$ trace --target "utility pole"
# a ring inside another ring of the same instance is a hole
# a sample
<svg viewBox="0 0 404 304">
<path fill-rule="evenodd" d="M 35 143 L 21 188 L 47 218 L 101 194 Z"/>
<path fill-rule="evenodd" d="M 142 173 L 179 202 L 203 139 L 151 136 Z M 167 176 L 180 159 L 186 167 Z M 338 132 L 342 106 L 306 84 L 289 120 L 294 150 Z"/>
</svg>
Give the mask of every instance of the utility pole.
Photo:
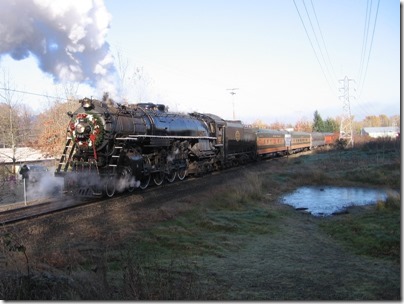
<svg viewBox="0 0 404 304">
<path fill-rule="evenodd" d="M 338 90 L 343 91 L 343 95 L 340 96 L 340 100 L 341 98 L 343 102 L 343 113 L 340 126 L 340 132 L 339 139 L 345 139 L 347 142 L 347 146 L 351 145 L 352 148 L 354 145 L 353 134 L 352 121 L 352 117 L 350 107 L 350 100 L 349 85 L 350 81 L 353 81 L 353 79 L 349 79 L 346 75 L 343 79 L 339 80 L 339 82 L 342 82 L 343 87 Z"/>
<path fill-rule="evenodd" d="M 230 89 L 226 89 L 229 90 L 231 95 L 232 95 L 232 99 L 233 113 L 233 120 L 235 120 L 235 96 L 233 96 L 237 93 L 233 91 L 238 90 L 238 88 L 232 88 Z"/>
</svg>

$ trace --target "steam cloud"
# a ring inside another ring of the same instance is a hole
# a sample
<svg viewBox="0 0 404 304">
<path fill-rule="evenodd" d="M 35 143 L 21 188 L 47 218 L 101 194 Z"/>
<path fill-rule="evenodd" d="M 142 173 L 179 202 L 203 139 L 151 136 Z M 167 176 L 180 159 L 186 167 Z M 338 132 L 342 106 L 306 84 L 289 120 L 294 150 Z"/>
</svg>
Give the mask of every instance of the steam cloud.
<svg viewBox="0 0 404 304">
<path fill-rule="evenodd" d="M 61 191 L 63 188 L 63 180 L 55 177 L 49 173 L 49 174 L 43 176 L 35 183 L 29 182 L 27 185 L 27 197 L 28 201 L 40 198 L 43 198 L 51 196 L 55 196 L 60 195 Z M 50 171 L 48 172 L 54 172 L 54 170 Z"/>
<path fill-rule="evenodd" d="M 0 2 L 0 57 L 7 54 L 16 60 L 22 60 L 32 55 L 38 59 L 38 64 L 41 70 L 52 75 L 55 81 L 69 81 L 86 82 L 93 86 L 99 86 L 101 82 L 105 82 L 108 75 L 115 71 L 112 56 L 105 38 L 112 17 L 107 10 L 102 0 L 6 0 Z"/>
</svg>

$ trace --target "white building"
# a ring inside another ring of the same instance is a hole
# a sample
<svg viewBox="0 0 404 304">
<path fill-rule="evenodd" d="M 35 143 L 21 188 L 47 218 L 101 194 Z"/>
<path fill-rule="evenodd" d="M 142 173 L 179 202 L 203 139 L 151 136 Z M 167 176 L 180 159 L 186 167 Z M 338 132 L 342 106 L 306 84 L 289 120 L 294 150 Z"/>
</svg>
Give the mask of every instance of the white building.
<svg viewBox="0 0 404 304">
<path fill-rule="evenodd" d="M 17 147 L 14 155 L 12 148 L 0 148 L 0 166 L 7 166 L 12 173 L 13 158 L 15 158 L 15 172 L 18 172 L 20 166 L 25 163 L 29 165 L 32 164 L 42 164 L 46 165 L 55 160 L 55 158 L 45 154 L 39 150 L 27 147 Z"/>
<path fill-rule="evenodd" d="M 50 157 L 44 153 L 39 150 L 34 149 L 29 147 L 17 147 L 14 156 L 12 148 L 0 148 L 0 164 L 13 164 L 13 156 L 17 163 L 25 162 L 28 163 L 45 161 L 50 160 L 54 160 L 54 157 Z"/>
<path fill-rule="evenodd" d="M 387 137 L 394 138 L 398 137 L 400 133 L 400 129 L 397 127 L 365 127 L 367 128 L 362 128 L 361 133 L 362 136 L 369 136 L 373 138 Z"/>
</svg>

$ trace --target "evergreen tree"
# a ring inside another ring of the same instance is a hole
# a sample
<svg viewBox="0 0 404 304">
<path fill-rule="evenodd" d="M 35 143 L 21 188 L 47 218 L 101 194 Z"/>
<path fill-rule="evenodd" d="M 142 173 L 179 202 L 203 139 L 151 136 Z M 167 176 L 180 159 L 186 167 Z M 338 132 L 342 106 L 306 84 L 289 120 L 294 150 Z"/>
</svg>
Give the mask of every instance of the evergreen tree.
<svg viewBox="0 0 404 304">
<path fill-rule="evenodd" d="M 332 118 L 327 118 L 325 122 L 324 123 L 324 127 L 323 132 L 329 132 L 331 133 L 339 131 L 339 126 L 336 120 Z"/>
<path fill-rule="evenodd" d="M 313 127 L 312 128 L 313 132 L 323 132 L 324 130 L 324 122 L 317 110 L 314 113 Z"/>
</svg>

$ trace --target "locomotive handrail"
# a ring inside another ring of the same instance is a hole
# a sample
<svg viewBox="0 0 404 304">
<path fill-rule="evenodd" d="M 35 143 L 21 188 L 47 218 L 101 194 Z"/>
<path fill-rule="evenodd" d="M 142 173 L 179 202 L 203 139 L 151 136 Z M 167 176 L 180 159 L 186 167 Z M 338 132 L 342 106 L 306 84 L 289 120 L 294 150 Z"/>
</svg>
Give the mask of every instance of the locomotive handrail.
<svg viewBox="0 0 404 304">
<path fill-rule="evenodd" d="M 201 136 L 174 136 L 156 135 L 129 135 L 129 137 L 115 138 L 118 140 L 136 140 L 139 138 L 151 138 L 170 139 L 210 139 L 214 140 L 218 138 L 217 137 Z"/>
</svg>

